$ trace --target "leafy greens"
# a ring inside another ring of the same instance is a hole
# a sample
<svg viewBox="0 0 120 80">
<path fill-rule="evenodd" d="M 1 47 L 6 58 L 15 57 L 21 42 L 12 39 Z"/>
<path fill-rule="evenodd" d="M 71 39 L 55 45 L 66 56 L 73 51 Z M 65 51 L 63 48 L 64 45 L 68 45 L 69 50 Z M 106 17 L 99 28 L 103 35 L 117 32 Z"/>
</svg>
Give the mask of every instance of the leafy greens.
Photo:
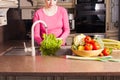
<svg viewBox="0 0 120 80">
<path fill-rule="evenodd" d="M 41 42 L 40 50 L 42 53 L 42 55 L 55 55 L 56 52 L 60 49 L 62 42 L 62 40 L 55 38 L 57 37 L 53 34 L 43 34 L 43 38 L 45 39 Z"/>
</svg>

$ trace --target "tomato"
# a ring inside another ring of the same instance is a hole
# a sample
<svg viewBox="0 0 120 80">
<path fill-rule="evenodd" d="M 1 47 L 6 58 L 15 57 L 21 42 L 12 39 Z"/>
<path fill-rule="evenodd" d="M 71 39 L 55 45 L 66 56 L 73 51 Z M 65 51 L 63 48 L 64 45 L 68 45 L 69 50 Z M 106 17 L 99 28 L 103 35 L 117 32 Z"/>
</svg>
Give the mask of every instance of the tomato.
<svg viewBox="0 0 120 80">
<path fill-rule="evenodd" d="M 93 45 L 88 43 L 86 43 L 84 47 L 85 50 L 92 50 L 93 49 Z"/>
<path fill-rule="evenodd" d="M 100 44 L 98 42 L 94 42 L 93 44 L 92 42 L 93 48 L 93 50 L 97 50 L 100 49 Z"/>
<path fill-rule="evenodd" d="M 103 56 L 108 56 L 111 52 L 109 48 L 103 48 L 105 49 L 101 52 L 105 55 Z"/>
<path fill-rule="evenodd" d="M 92 39 L 90 36 L 86 36 L 84 39 L 85 43 L 90 43 Z"/>
<path fill-rule="evenodd" d="M 90 42 L 90 44 L 94 44 L 95 42 L 95 40 L 93 38 Z"/>
</svg>

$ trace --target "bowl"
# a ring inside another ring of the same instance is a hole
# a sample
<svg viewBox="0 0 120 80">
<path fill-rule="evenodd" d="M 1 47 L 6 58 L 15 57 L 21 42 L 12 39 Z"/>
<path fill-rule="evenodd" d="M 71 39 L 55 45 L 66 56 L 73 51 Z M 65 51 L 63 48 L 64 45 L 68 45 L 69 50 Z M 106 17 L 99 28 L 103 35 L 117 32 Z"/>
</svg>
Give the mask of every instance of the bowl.
<svg viewBox="0 0 120 80">
<path fill-rule="evenodd" d="M 101 53 L 103 49 L 93 50 L 76 50 L 72 49 L 72 52 L 76 55 L 84 57 L 92 57 L 97 56 Z"/>
</svg>

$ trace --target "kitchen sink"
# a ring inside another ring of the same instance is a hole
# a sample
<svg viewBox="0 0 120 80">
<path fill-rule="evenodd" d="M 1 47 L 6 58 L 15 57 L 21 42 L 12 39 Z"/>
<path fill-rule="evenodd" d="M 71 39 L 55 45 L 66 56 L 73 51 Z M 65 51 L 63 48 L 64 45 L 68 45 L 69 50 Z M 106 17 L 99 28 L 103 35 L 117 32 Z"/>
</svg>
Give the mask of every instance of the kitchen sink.
<svg viewBox="0 0 120 80">
<path fill-rule="evenodd" d="M 26 52 L 25 53 L 24 48 L 20 47 L 22 48 L 18 47 L 12 47 L 3 52 L 3 56 L 15 55 L 24 56 L 22 55 L 29 56 L 32 54 L 32 52 L 28 51 L 30 52 Z M 56 56 L 65 55 L 71 55 L 72 54 L 71 47 L 72 46 L 63 46 L 56 52 Z M 36 55 L 41 55 L 40 50 L 39 52 L 39 48 L 34 48 L 36 49 L 35 52 L 36 50 Z"/>
<path fill-rule="evenodd" d="M 4 57 L 5 56 L 10 55 L 31 55 L 31 52 L 26 52 L 25 53 L 24 48 L 16 47 L 12 47 L 3 52 Z"/>
</svg>

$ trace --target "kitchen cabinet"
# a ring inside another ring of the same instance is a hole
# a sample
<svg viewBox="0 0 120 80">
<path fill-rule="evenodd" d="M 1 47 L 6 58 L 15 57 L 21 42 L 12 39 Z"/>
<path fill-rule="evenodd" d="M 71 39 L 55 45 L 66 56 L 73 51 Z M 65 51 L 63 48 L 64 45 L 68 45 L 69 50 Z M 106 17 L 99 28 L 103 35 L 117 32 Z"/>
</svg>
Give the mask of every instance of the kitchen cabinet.
<svg viewBox="0 0 120 80">
<path fill-rule="evenodd" d="M 0 43 L 2 43 L 4 39 L 3 36 L 4 36 L 3 33 L 3 26 L 0 26 Z"/>
<path fill-rule="evenodd" d="M 120 80 L 120 77 L 115 76 L 117 77 L 112 77 L 108 76 L 106 77 L 102 76 L 102 77 L 97 76 L 91 77 L 83 77 L 85 76 L 81 77 L 40 77 L 26 76 L 5 76 L 7 77 L 3 76 L 0 76 L 0 80 Z"/>
<path fill-rule="evenodd" d="M 119 23 L 120 23 L 119 18 L 120 14 L 119 10 L 120 6 L 119 8 L 120 4 L 119 0 L 106 0 L 106 11 L 107 9 L 106 14 L 106 37 L 109 38 L 119 40 L 119 34 L 120 36 L 119 31 L 120 26 Z"/>
<path fill-rule="evenodd" d="M 64 77 L 64 80 L 94 80 L 94 77 Z"/>
<path fill-rule="evenodd" d="M 6 77 L 2 76 L 1 75 L 0 80 L 120 80 L 120 77 L 108 77 L 110 76 L 106 77 L 100 77 L 96 76 L 92 77 L 39 77 L 27 76 L 21 77 L 23 76 L 12 76 Z"/>
<path fill-rule="evenodd" d="M 9 22 L 8 21 L 9 15 L 8 17 L 9 11 L 9 9 L 12 8 L 17 8 L 18 6 L 18 0 L 0 0 L 0 43 L 2 43 L 6 41 L 6 37 L 9 37 L 4 34 L 8 33 L 4 30 L 9 26 L 7 26 Z M 11 15 L 10 17 L 12 17 Z M 10 34 L 10 33 L 9 32 L 9 34 Z"/>
<path fill-rule="evenodd" d="M 35 10 L 30 8 L 26 9 L 25 7 L 25 9 L 21 9 L 22 16 L 20 17 L 24 20 L 31 20 L 33 18 L 33 14 Z"/>
</svg>

